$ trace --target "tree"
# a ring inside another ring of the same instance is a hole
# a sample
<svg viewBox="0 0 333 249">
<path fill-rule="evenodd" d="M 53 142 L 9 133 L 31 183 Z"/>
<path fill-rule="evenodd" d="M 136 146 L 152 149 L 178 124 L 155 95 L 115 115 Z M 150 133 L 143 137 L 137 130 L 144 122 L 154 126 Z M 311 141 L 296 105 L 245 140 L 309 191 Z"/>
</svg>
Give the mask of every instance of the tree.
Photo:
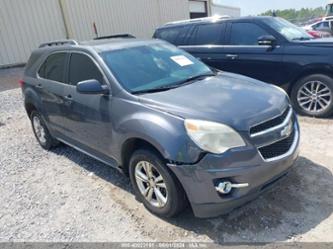
<svg viewBox="0 0 333 249">
<path fill-rule="evenodd" d="M 281 17 L 295 23 L 301 23 L 306 21 L 310 19 L 316 18 L 324 16 L 325 12 L 325 9 L 321 7 L 317 7 L 319 8 L 303 8 L 299 10 L 292 9 L 278 10 L 269 10 L 259 15 L 264 16 L 273 16 L 275 12 L 275 16 Z"/>
</svg>

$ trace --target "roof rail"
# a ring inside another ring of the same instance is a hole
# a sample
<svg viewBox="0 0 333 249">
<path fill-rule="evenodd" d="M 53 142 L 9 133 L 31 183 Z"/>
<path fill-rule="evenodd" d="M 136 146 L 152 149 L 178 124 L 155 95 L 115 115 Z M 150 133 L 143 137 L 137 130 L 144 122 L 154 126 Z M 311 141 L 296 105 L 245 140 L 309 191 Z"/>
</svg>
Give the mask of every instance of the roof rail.
<svg viewBox="0 0 333 249">
<path fill-rule="evenodd" d="M 43 43 L 38 47 L 40 48 L 52 46 L 59 46 L 68 44 L 69 45 L 78 45 L 78 42 L 74 40 L 58 40 L 56 41 L 49 42 L 45 43 Z"/>
<path fill-rule="evenodd" d="M 110 39 L 119 38 L 136 38 L 136 37 L 130 34 L 114 34 L 116 35 L 103 36 L 94 38 L 94 40 Z"/>
<path fill-rule="evenodd" d="M 223 15 L 221 16 L 215 16 L 200 18 L 191 19 L 176 21 L 166 23 L 166 25 L 182 24 L 189 23 L 193 23 L 205 21 L 216 21 L 231 18 L 231 17 L 227 15 Z"/>
</svg>

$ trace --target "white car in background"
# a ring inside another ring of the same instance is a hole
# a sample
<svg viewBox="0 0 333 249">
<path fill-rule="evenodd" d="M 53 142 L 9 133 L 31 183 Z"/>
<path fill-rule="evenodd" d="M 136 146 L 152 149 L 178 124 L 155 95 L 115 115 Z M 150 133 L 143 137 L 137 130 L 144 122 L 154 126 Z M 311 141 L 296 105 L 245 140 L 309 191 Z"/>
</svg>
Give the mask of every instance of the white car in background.
<svg viewBox="0 0 333 249">
<path fill-rule="evenodd" d="M 331 16 L 329 17 L 323 17 L 325 18 L 316 19 L 303 27 L 308 33 L 316 38 L 318 38 L 331 37 L 333 33 L 333 17 Z"/>
</svg>

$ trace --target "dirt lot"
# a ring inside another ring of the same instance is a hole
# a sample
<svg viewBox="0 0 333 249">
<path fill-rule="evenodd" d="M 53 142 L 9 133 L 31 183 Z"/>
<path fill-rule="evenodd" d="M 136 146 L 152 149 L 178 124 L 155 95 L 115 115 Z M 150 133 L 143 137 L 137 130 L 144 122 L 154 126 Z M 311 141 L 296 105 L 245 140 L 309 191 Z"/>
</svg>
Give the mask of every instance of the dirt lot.
<svg viewBox="0 0 333 249">
<path fill-rule="evenodd" d="M 61 147 L 49 152 L 42 150 L 33 136 L 29 121 L 23 109 L 20 89 L 0 91 L 0 241 L 158 241 L 213 241 L 217 243 L 227 242 L 314 241 L 333 242 L 333 124 L 333 120 L 319 120 L 308 118 L 300 118 L 302 136 L 300 157 L 290 174 L 274 189 L 247 205 L 226 216 L 212 219 L 195 219 L 190 209 L 176 219 L 162 220 L 150 214 L 134 199 L 128 179 L 109 167 L 66 146 Z M 15 82 L 12 77 L 19 77 L 15 73 L 11 76 L 2 71 L 0 75 L 0 86 L 9 85 L 8 80 Z"/>
</svg>

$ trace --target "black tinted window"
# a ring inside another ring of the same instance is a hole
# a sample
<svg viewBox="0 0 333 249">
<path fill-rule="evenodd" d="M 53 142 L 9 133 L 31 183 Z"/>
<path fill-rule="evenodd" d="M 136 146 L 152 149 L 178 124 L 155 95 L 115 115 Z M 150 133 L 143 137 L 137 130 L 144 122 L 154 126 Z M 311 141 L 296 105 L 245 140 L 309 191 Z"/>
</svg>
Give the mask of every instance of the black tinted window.
<svg viewBox="0 0 333 249">
<path fill-rule="evenodd" d="M 220 44 L 221 38 L 221 34 L 224 27 L 224 24 L 218 23 L 214 23 L 216 24 L 199 25 L 194 33 L 194 37 L 190 40 L 190 44 L 193 45 L 218 44 Z"/>
<path fill-rule="evenodd" d="M 258 39 L 259 37 L 264 35 L 268 35 L 268 33 L 263 29 L 257 25 L 252 23 L 234 23 L 233 22 L 231 31 L 230 44 L 235 45 L 257 45 L 258 43 Z"/>
<path fill-rule="evenodd" d="M 70 60 L 69 79 L 70 84 L 76 85 L 78 82 L 88 80 L 94 79 L 97 80 L 102 83 L 104 82 L 102 74 L 93 61 L 87 56 L 83 54 L 75 53 L 74 52 L 71 56 Z"/>
<path fill-rule="evenodd" d="M 173 44 L 179 45 L 183 40 L 187 32 L 189 27 L 174 27 L 176 28 L 171 28 L 159 30 L 155 36 L 160 39 L 167 41 Z"/>
<path fill-rule="evenodd" d="M 41 67 L 38 73 L 41 78 L 57 81 L 60 82 L 64 82 L 64 76 L 66 60 L 66 53 L 58 53 L 49 56 Z"/>
</svg>

